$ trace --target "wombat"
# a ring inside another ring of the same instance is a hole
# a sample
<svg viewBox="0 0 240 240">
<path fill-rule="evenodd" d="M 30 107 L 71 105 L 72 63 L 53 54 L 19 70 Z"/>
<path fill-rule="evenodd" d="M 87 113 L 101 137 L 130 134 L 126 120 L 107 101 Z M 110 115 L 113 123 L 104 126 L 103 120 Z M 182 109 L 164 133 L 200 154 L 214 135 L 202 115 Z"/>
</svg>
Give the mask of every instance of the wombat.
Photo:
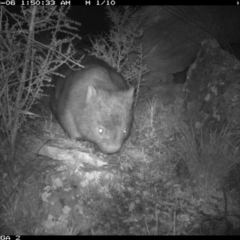
<svg viewBox="0 0 240 240">
<path fill-rule="evenodd" d="M 132 124 L 134 91 L 134 87 L 129 87 L 122 76 L 118 73 L 104 61 L 91 56 L 86 56 L 80 63 L 86 68 L 79 70 L 73 70 L 64 65 L 58 72 L 66 77 L 55 76 L 53 80 L 54 88 L 51 94 L 50 107 L 55 117 L 63 129 L 71 139 L 86 140 L 95 143 L 103 153 L 115 153 L 121 149 L 123 143 L 129 135 Z"/>
</svg>

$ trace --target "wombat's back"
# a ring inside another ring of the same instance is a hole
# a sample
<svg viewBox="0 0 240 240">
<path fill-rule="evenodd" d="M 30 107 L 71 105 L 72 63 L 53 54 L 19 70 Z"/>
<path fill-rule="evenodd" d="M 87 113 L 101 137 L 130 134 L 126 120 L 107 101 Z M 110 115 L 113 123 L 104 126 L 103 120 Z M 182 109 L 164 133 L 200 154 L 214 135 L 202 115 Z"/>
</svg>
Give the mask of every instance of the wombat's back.
<svg viewBox="0 0 240 240">
<path fill-rule="evenodd" d="M 54 79 L 55 87 L 51 96 L 51 108 L 53 113 L 60 124 L 65 131 L 71 138 L 91 141 L 96 144 L 104 152 L 109 153 L 113 153 L 118 151 L 128 136 L 130 131 L 132 120 L 132 109 L 134 89 L 128 86 L 122 76 L 103 61 L 93 57 L 85 57 L 81 64 L 86 67 L 82 70 L 74 71 L 64 66 L 59 72 L 65 76 L 64 78 L 58 76 Z"/>
</svg>

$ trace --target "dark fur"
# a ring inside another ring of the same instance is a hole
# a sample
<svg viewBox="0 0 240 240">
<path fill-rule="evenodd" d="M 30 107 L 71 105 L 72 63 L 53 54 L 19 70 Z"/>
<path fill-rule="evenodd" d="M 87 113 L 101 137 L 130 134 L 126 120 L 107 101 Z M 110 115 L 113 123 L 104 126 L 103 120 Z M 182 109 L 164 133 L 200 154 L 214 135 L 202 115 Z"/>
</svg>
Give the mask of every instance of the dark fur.
<svg viewBox="0 0 240 240">
<path fill-rule="evenodd" d="M 103 153 L 114 153 L 120 150 L 123 143 L 128 137 L 132 123 L 132 110 L 134 89 L 128 86 L 122 76 L 113 69 L 105 62 L 94 57 L 85 57 L 81 63 L 85 68 L 81 70 L 74 71 L 65 66 L 58 71 L 66 77 L 63 78 L 57 75 L 53 81 L 55 87 L 51 95 L 51 109 L 56 118 L 64 130 L 70 138 L 89 141 L 95 143 Z"/>
</svg>

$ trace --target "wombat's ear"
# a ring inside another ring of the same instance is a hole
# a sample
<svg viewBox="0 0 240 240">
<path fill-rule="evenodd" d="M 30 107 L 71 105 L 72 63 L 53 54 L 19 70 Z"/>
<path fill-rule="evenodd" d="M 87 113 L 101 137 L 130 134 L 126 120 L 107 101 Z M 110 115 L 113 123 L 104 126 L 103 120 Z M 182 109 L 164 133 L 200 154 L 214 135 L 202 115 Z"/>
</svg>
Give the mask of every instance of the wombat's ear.
<svg viewBox="0 0 240 240">
<path fill-rule="evenodd" d="M 134 87 L 131 87 L 126 93 L 126 97 L 129 99 L 133 99 L 134 95 Z"/>
<path fill-rule="evenodd" d="M 96 89 L 92 86 L 90 85 L 89 85 L 87 90 L 87 94 L 86 101 L 87 103 L 91 101 L 91 98 L 96 97 L 97 93 Z"/>
<path fill-rule="evenodd" d="M 127 104 L 128 105 L 132 105 L 134 97 L 134 88 L 132 87 L 122 93 L 122 97 Z"/>
<path fill-rule="evenodd" d="M 129 94 L 132 98 L 134 95 L 134 87 L 131 87 L 129 90 Z"/>
</svg>

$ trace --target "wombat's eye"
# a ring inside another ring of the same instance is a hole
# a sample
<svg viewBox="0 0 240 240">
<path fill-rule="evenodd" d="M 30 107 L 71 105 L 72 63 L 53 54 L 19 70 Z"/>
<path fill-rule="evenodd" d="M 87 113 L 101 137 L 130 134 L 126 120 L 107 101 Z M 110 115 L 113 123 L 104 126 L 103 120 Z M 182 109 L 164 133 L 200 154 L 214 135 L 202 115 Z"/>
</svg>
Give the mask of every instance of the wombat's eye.
<svg viewBox="0 0 240 240">
<path fill-rule="evenodd" d="M 124 130 L 123 133 L 126 134 L 127 132 L 128 131 Z"/>
<path fill-rule="evenodd" d="M 103 134 L 104 131 L 103 128 L 99 128 L 98 131 L 100 135 Z"/>
</svg>

